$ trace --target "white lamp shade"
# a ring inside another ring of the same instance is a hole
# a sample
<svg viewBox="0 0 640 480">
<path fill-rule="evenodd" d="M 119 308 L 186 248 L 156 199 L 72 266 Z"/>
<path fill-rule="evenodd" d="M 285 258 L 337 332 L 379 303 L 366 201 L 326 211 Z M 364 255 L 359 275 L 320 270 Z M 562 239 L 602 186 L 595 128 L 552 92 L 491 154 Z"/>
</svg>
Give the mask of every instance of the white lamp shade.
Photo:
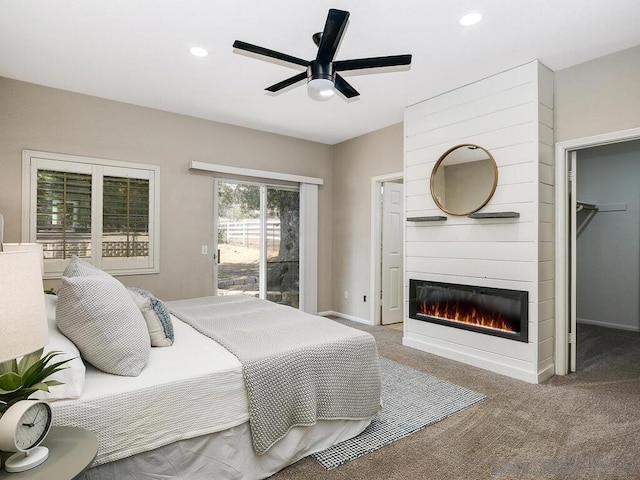
<svg viewBox="0 0 640 480">
<path fill-rule="evenodd" d="M 40 257 L 41 269 L 41 276 L 45 275 L 44 274 L 44 262 L 43 245 L 36 243 L 3 243 L 3 251 L 7 252 L 26 251 L 37 251 Z"/>
<path fill-rule="evenodd" d="M 48 341 L 48 331 L 45 308 L 41 269 L 42 261 L 42 248 L 33 250 L 24 250 L 0 252 L 0 362 L 10 360 L 33 352 L 45 346 Z"/>
</svg>

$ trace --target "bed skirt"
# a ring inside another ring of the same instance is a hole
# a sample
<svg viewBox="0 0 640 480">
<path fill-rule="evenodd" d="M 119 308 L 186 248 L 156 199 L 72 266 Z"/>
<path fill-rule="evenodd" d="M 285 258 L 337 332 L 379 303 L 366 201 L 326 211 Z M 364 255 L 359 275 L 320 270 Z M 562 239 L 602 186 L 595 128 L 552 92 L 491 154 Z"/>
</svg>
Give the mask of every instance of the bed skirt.
<svg viewBox="0 0 640 480">
<path fill-rule="evenodd" d="M 330 446 L 358 435 L 369 425 L 371 419 L 351 421 L 339 420 L 320 420 L 314 426 L 292 428 L 287 435 L 273 446 L 266 454 L 256 455 L 253 448 L 250 426 L 247 422 L 220 432 L 175 442 L 153 450 L 91 468 L 79 479 L 83 480 L 120 480 L 126 478 L 138 480 L 148 480 L 160 478 L 167 480 L 187 479 L 194 480 L 256 480 L 269 477 L 278 471 L 308 455 L 324 450 Z"/>
</svg>

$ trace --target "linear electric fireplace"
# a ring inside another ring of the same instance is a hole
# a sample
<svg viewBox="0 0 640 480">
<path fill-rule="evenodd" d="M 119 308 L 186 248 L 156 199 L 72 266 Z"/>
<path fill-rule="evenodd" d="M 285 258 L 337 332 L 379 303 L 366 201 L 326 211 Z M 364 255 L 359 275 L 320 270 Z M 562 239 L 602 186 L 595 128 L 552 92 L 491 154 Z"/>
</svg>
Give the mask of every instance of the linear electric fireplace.
<svg viewBox="0 0 640 480">
<path fill-rule="evenodd" d="M 524 291 L 425 281 L 411 279 L 409 297 L 409 318 L 469 330 L 524 342 L 528 342 L 528 292 Z"/>
</svg>

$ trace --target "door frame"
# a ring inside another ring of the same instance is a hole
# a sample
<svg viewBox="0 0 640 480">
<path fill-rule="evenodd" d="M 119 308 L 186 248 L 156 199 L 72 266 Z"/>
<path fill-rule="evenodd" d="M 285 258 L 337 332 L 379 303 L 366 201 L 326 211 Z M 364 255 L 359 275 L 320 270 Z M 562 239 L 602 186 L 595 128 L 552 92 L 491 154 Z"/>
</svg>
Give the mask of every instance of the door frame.
<svg viewBox="0 0 640 480">
<path fill-rule="evenodd" d="M 640 139 L 640 127 L 555 143 L 555 247 L 556 252 L 555 265 L 555 371 L 556 375 L 566 375 L 569 371 L 568 351 L 569 352 L 570 305 L 576 294 L 575 285 L 569 286 L 570 273 L 569 266 L 571 247 L 570 243 L 568 210 L 569 204 L 568 170 L 569 152 L 586 148 Z"/>
<path fill-rule="evenodd" d="M 370 246 L 371 252 L 370 273 L 371 271 L 370 282 L 369 297 L 370 301 L 369 316 L 372 325 L 381 325 L 380 305 L 381 273 L 382 224 L 381 186 L 385 181 L 404 180 L 404 171 L 381 175 L 371 177 L 371 231 Z M 403 293 L 406 289 L 404 275 L 404 266 L 403 269 Z M 403 227 L 403 246 L 405 242 L 405 233 Z M 404 247 L 403 249 L 403 266 L 405 259 Z"/>
</svg>

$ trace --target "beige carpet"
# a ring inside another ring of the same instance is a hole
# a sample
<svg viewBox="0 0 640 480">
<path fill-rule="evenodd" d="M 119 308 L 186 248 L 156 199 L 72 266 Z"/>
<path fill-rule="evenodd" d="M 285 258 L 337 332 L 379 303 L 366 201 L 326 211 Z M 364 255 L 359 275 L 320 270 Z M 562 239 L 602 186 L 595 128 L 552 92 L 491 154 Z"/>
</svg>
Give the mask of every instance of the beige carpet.
<svg viewBox="0 0 640 480">
<path fill-rule="evenodd" d="M 462 479 L 466 480 L 503 479 L 582 479 L 597 480 L 640 479 L 640 334 L 579 325 L 579 372 L 565 377 L 555 377 L 541 385 L 533 385 L 401 346 L 402 331 L 386 327 L 371 327 L 340 320 L 345 324 L 371 332 L 376 338 L 381 355 L 432 375 L 485 394 L 488 398 L 480 404 L 338 468 L 327 472 L 311 458 L 304 459 L 273 476 L 273 480 L 352 480 L 393 479 L 404 480 L 429 479 L 433 480 Z"/>
</svg>

